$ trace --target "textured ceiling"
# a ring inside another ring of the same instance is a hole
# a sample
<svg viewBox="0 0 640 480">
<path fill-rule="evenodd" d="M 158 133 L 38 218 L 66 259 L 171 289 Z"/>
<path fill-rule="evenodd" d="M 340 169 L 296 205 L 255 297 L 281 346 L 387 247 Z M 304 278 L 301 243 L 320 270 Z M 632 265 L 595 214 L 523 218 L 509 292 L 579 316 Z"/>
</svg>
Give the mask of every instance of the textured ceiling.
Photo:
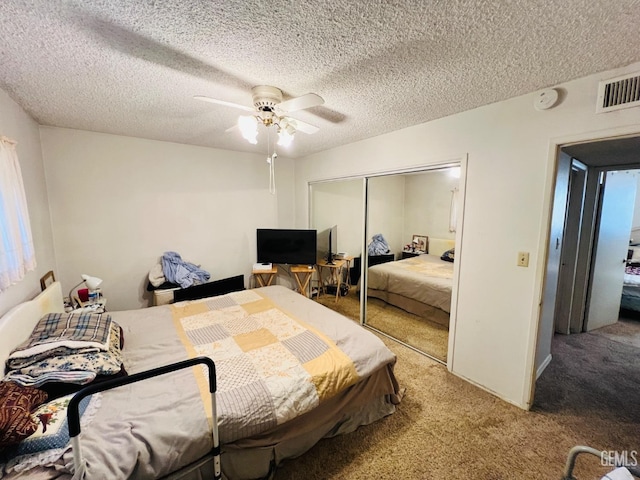
<svg viewBox="0 0 640 480">
<path fill-rule="evenodd" d="M 286 98 L 313 92 L 323 97 L 326 104 L 291 115 L 321 128 L 315 135 L 297 134 L 293 145 L 283 155 L 298 157 L 530 92 L 576 78 L 640 61 L 640 0 L 493 0 L 382 1 L 200 0 L 0 0 L 0 86 L 41 124 L 252 152 L 266 152 L 265 133 L 261 133 L 257 146 L 248 145 L 236 132 L 225 133 L 242 111 L 192 99 L 196 94 L 251 106 L 251 86 L 264 84 L 281 87 Z"/>
</svg>

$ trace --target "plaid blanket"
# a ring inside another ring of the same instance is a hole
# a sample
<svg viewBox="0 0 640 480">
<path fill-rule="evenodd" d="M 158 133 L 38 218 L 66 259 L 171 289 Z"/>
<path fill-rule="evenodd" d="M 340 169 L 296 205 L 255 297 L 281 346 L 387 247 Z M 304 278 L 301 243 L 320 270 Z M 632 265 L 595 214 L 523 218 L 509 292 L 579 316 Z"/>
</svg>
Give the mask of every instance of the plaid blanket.
<svg viewBox="0 0 640 480">
<path fill-rule="evenodd" d="M 29 338 L 10 353 L 7 362 L 7 368 L 12 369 L 21 368 L 48 357 L 55 356 L 104 351 L 108 351 L 111 326 L 111 317 L 108 315 L 88 313 L 50 313 L 42 317 L 36 325 Z"/>
<path fill-rule="evenodd" d="M 190 357 L 203 355 L 212 358 L 216 364 L 218 415 L 221 442 L 225 443 L 260 433 L 305 413 L 357 382 L 359 378 L 352 359 L 323 334 L 284 311 L 269 299 L 250 289 L 194 302 L 184 302 L 172 305 L 174 325 Z M 210 398 L 204 367 L 196 367 L 196 377 L 207 413 L 211 419 Z"/>
</svg>

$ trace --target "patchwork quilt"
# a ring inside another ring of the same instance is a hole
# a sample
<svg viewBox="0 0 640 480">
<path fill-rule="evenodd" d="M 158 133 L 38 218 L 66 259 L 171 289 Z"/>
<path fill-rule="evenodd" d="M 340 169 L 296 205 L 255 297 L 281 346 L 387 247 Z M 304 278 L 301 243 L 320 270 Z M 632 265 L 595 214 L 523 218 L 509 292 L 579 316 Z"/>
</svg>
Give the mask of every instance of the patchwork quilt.
<svg viewBox="0 0 640 480">
<path fill-rule="evenodd" d="M 277 306 L 268 298 L 251 289 L 218 297 L 171 305 L 174 325 L 189 356 L 209 356 L 216 363 L 218 416 L 221 442 L 225 443 L 266 431 L 291 419 L 310 411 L 322 402 L 356 383 L 359 379 L 353 360 L 337 347 L 330 338 Z M 210 400 L 205 367 L 196 367 L 196 374 L 205 406 L 211 419 Z"/>
</svg>

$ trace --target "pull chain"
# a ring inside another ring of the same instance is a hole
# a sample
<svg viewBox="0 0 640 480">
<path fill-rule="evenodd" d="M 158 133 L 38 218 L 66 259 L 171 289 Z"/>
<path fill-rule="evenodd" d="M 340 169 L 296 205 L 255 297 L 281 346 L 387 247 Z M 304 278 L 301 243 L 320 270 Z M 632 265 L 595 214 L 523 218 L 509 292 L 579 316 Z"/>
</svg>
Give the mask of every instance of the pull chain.
<svg viewBox="0 0 640 480">
<path fill-rule="evenodd" d="M 271 127 L 267 127 L 267 137 L 268 135 L 267 144 L 267 162 L 269 165 L 269 172 L 270 176 L 269 181 L 269 191 L 273 196 L 276 192 L 275 173 L 275 159 L 277 158 L 277 154 L 274 146 L 274 150 L 273 154 L 270 154 L 270 147 L 271 141 L 270 137 Z"/>
</svg>

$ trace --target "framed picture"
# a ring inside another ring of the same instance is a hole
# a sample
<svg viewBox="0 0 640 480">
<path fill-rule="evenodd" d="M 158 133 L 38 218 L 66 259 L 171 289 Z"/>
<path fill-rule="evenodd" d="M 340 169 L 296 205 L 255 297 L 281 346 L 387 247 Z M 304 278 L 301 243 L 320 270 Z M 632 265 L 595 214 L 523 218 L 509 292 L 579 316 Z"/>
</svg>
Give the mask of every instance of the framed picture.
<svg viewBox="0 0 640 480">
<path fill-rule="evenodd" d="M 42 278 L 41 276 L 40 282 L 41 288 L 43 291 L 49 286 L 53 283 L 55 282 L 55 278 L 54 273 L 53 271 L 48 271 Z"/>
<path fill-rule="evenodd" d="M 412 238 L 412 246 L 414 246 L 416 252 L 417 251 L 423 253 L 427 253 L 428 251 L 428 237 L 423 235 L 416 235 L 414 234 Z"/>
</svg>

